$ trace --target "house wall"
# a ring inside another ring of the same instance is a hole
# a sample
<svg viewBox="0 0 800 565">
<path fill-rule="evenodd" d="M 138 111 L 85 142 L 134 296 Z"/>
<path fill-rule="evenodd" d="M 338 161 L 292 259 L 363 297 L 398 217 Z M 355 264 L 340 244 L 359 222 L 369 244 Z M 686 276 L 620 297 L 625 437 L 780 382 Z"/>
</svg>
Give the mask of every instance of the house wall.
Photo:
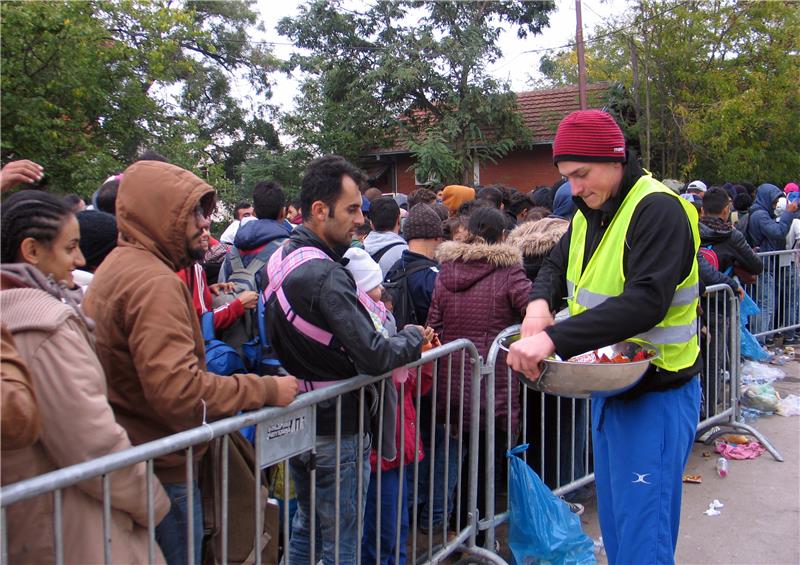
<svg viewBox="0 0 800 565">
<path fill-rule="evenodd" d="M 480 165 L 480 184 L 484 186 L 499 184 L 525 191 L 529 191 L 539 185 L 551 185 L 561 178 L 556 167 L 552 163 L 552 150 L 550 145 L 536 145 L 533 149 L 512 151 L 496 163 L 487 162 Z"/>
<path fill-rule="evenodd" d="M 414 191 L 416 187 L 414 171 L 409 169 L 413 163 L 412 155 L 397 155 L 395 162 L 395 168 L 397 192 L 405 194 L 409 194 Z"/>
<path fill-rule="evenodd" d="M 484 186 L 499 184 L 525 191 L 529 191 L 539 185 L 551 185 L 561 178 L 557 169 L 552 163 L 552 150 L 550 145 L 536 145 L 533 149 L 512 151 L 502 159 L 495 163 L 488 162 L 479 164 L 480 184 Z M 410 194 L 416 187 L 414 172 L 409 169 L 413 163 L 412 155 L 393 155 L 387 158 L 393 162 L 390 168 L 381 178 L 378 185 L 382 192 L 392 192 L 392 177 L 394 177 L 398 193 Z"/>
<path fill-rule="evenodd" d="M 415 178 L 413 170 L 407 170 L 412 165 L 413 161 L 410 155 L 391 155 L 383 158 L 391 161 L 390 167 L 384 175 L 382 175 L 377 184 L 377 188 L 386 193 L 394 192 L 393 185 L 396 185 L 397 192 L 406 194 L 410 194 L 416 187 L 415 182 Z"/>
</svg>

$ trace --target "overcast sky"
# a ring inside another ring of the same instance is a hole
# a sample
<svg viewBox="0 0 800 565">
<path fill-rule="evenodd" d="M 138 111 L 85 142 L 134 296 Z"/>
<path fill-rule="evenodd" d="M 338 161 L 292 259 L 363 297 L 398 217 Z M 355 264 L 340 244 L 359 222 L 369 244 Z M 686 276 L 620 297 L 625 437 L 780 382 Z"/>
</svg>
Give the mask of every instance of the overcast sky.
<svg viewBox="0 0 800 565">
<path fill-rule="evenodd" d="M 497 79 L 510 82 L 513 91 L 530 90 L 529 77 L 538 75 L 539 59 L 545 52 L 541 50 L 559 48 L 574 40 L 576 25 L 574 0 L 556 0 L 557 11 L 550 15 L 550 25 L 541 35 L 531 36 L 523 40 L 518 39 L 515 32 L 511 30 L 502 34 L 500 40 L 503 57 L 489 70 Z M 289 44 L 288 38 L 278 35 L 275 27 L 280 18 L 296 15 L 300 0 L 261 1 L 256 5 L 266 30 L 261 40 Z M 610 15 L 620 14 L 628 4 L 628 0 L 582 0 L 582 12 L 584 27 L 584 38 L 588 40 L 593 29 Z M 280 74 L 275 81 L 271 102 L 284 112 L 293 109 L 293 100 L 297 92 L 299 73 L 292 77 Z M 288 58 L 294 50 L 292 45 L 272 45 L 273 53 L 282 60 Z M 362 0 L 354 0 L 352 4 L 356 5 Z M 534 53 L 524 53 L 532 50 L 538 51 Z"/>
</svg>

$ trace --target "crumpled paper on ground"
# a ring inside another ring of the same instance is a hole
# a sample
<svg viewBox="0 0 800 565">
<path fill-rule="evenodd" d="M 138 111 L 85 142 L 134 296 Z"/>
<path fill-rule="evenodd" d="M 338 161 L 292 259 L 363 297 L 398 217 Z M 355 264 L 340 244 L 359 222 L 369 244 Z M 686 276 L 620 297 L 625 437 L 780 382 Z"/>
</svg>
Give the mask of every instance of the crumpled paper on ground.
<svg viewBox="0 0 800 565">
<path fill-rule="evenodd" d="M 723 442 L 717 442 L 715 446 L 715 450 L 724 457 L 731 460 L 738 460 L 755 459 L 767 450 L 757 441 L 752 441 L 743 445 L 736 445 Z"/>
<path fill-rule="evenodd" d="M 704 511 L 704 514 L 711 516 L 717 516 L 721 514 L 718 509 L 724 507 L 724 504 L 719 501 L 718 499 L 714 499 L 709 505 L 708 509 Z"/>
</svg>

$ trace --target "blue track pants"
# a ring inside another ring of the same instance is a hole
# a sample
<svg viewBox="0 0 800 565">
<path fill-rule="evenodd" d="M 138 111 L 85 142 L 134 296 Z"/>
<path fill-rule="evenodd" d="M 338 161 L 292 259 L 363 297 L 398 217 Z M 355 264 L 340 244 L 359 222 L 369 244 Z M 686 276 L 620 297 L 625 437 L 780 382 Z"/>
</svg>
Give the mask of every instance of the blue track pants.
<svg viewBox="0 0 800 565">
<path fill-rule="evenodd" d="M 605 547 L 610 565 L 673 564 L 680 520 L 683 470 L 690 454 L 700 413 L 700 378 L 695 378 L 677 389 L 648 393 L 632 400 L 614 398 L 592 399 L 592 434 L 599 519 Z"/>
</svg>

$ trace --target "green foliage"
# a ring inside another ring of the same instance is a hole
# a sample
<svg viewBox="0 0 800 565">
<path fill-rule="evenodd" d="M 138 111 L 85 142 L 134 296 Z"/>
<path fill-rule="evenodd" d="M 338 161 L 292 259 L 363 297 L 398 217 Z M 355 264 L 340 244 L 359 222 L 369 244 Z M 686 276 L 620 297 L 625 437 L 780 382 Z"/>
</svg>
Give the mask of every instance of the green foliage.
<svg viewBox="0 0 800 565">
<path fill-rule="evenodd" d="M 291 58 L 289 66 L 307 73 L 294 113 L 286 117 L 283 124 L 308 153 L 338 153 L 352 159 L 372 149 L 400 145 L 409 147 L 428 164 L 417 166 L 417 173 L 443 175 L 462 181 L 471 173 L 473 160 L 495 159 L 508 151 L 516 140 L 527 140 L 529 134 L 515 108 L 513 93 L 487 75 L 484 69 L 501 55 L 496 42 L 502 29 L 515 25 L 519 35 L 539 33 L 546 24 L 554 2 L 398 2 L 378 1 L 360 13 L 343 9 L 340 0 L 315 0 L 301 7 L 298 17 L 281 21 L 278 29 L 306 51 Z M 409 24 L 410 18 L 422 15 L 417 24 Z M 459 166 L 454 174 L 453 160 Z"/>
<path fill-rule="evenodd" d="M 269 179 L 281 183 L 288 198 L 292 198 L 298 194 L 300 189 L 300 184 L 306 165 L 311 158 L 303 149 L 291 149 L 284 151 L 275 151 L 267 149 L 258 149 L 240 168 L 242 180 L 242 187 L 239 193 L 245 201 L 252 198 L 252 188 L 260 181 Z"/>
<path fill-rule="evenodd" d="M 257 23 L 249 1 L 208 2 L 190 1 L 181 2 L 133 0 L 106 1 L 98 0 L 81 2 L 3 2 L 0 6 L 2 21 L 2 160 L 29 158 L 42 164 L 56 189 L 90 195 L 111 172 L 122 170 L 146 147 L 160 152 L 172 161 L 202 174 L 219 188 L 223 197 L 232 191 L 238 168 L 253 146 L 279 147 L 276 132 L 263 116 L 268 106 L 247 109 L 231 95 L 231 82 L 235 76 L 247 81 L 261 98 L 270 97 L 268 72 L 277 65 L 267 50 L 250 42 L 248 30 Z"/>
<path fill-rule="evenodd" d="M 628 135 L 637 141 L 652 170 L 663 177 L 700 177 L 716 182 L 748 180 L 782 183 L 796 177 L 800 166 L 800 127 L 800 101 L 797 88 L 800 79 L 800 12 L 795 2 L 728 0 L 692 3 L 672 1 L 642 1 L 624 16 L 595 30 L 595 39 L 588 44 L 586 57 L 588 81 L 606 80 L 624 85 L 627 94 L 621 97 L 630 105 Z M 560 85 L 576 81 L 574 49 L 543 58 L 540 69 L 547 85 Z M 638 78 L 633 71 L 634 58 L 638 67 Z"/>
<path fill-rule="evenodd" d="M 415 162 L 413 169 L 417 178 L 446 184 L 450 184 L 460 180 L 462 165 L 444 138 L 435 128 L 430 128 L 423 139 L 419 141 L 412 139 L 408 142 Z"/>
</svg>

